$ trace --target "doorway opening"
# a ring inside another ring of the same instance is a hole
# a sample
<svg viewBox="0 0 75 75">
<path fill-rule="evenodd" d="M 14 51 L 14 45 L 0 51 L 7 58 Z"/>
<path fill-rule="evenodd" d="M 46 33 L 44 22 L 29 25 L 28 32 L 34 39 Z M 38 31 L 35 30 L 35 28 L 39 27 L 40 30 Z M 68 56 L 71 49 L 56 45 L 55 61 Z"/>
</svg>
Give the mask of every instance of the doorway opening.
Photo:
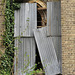
<svg viewBox="0 0 75 75">
<path fill-rule="evenodd" d="M 46 75 L 44 74 L 44 70 L 41 60 L 40 55 L 36 44 L 36 49 L 35 53 L 36 51 L 35 63 L 36 64 L 37 64 L 35 68 L 35 70 L 40 69 L 38 70 L 42 69 L 42 75 Z"/>
<path fill-rule="evenodd" d="M 41 28 L 46 26 L 47 22 L 47 8 L 43 8 L 42 6 L 37 3 L 37 28 Z"/>
<path fill-rule="evenodd" d="M 41 28 L 42 26 L 42 19 L 40 14 L 37 10 L 37 28 Z"/>
</svg>

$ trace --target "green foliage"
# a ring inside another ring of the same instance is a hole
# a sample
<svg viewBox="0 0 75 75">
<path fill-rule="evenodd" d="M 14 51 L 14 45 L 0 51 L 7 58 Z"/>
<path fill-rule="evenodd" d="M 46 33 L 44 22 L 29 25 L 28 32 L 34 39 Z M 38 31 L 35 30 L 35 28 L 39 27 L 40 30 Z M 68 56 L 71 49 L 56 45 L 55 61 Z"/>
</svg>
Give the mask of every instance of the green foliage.
<svg viewBox="0 0 75 75">
<path fill-rule="evenodd" d="M 24 57 L 26 60 L 25 59 L 24 69 L 21 69 L 21 71 L 24 75 L 26 72 L 26 75 L 34 75 L 42 73 L 44 74 L 44 72 L 41 68 L 36 70 L 35 69 L 37 66 L 37 64 L 36 64 L 30 68 L 28 68 L 30 65 L 29 55 L 27 55 L 27 51 L 24 55 Z"/>
<path fill-rule="evenodd" d="M 5 53 L 1 58 L 2 62 L 1 60 L 0 72 L 0 75 L 11 75 L 11 73 L 10 73 L 13 66 L 14 50 L 14 9 L 19 9 L 20 7 L 21 6 L 17 3 L 16 5 L 13 0 L 4 0 L 2 1 L 6 3 L 5 14 L 5 24 L 4 22 L 5 26 L 5 30 L 7 31 L 4 32 L 3 39 L 5 47 Z"/>
<path fill-rule="evenodd" d="M 10 75 L 10 72 L 9 71 L 1 70 L 1 74 L 0 75 Z"/>
<path fill-rule="evenodd" d="M 16 10 L 20 8 L 20 4 L 18 3 L 13 3 L 13 8 Z"/>
<path fill-rule="evenodd" d="M 30 71 L 30 72 L 25 75 L 36 75 L 37 74 L 44 73 L 42 69 L 38 69 L 36 70 Z"/>
<path fill-rule="evenodd" d="M 2 41 L 4 41 L 5 49 L 5 53 L 1 58 L 2 62 L 1 60 L 0 71 L 0 75 L 12 75 L 12 73 L 11 73 L 13 69 L 13 63 L 14 59 L 13 61 L 14 55 L 14 50 L 18 48 L 15 48 L 14 45 L 14 11 L 15 9 L 19 9 L 20 8 L 20 4 L 18 3 L 14 3 L 14 1 L 12 0 L 4 0 L 2 1 L 6 3 L 5 14 L 5 24 L 4 22 L 5 26 L 6 31 L 5 31 L 3 36 L 4 40 Z M 34 69 L 36 66 L 36 65 L 31 68 L 30 70 L 26 68 L 28 67 L 30 62 L 28 58 L 27 62 L 28 62 L 23 71 L 24 74 L 26 71 L 27 75 L 31 75 L 34 74 L 35 75 L 35 73 L 43 72 L 42 71 L 42 69 L 39 70 L 39 69 L 35 71 Z M 19 42 L 21 43 L 20 38 L 21 37 L 17 37 Z M 29 21 L 29 17 L 28 20 L 26 21 Z"/>
</svg>

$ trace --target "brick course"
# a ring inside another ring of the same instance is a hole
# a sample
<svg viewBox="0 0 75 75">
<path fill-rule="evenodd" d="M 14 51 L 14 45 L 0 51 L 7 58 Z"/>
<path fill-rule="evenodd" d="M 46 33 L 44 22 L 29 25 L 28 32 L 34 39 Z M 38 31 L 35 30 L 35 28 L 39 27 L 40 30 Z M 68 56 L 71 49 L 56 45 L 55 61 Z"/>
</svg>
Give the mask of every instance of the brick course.
<svg viewBox="0 0 75 75">
<path fill-rule="evenodd" d="M 62 74 L 65 75 L 75 75 L 75 0 L 61 0 L 61 25 L 62 39 Z"/>
</svg>

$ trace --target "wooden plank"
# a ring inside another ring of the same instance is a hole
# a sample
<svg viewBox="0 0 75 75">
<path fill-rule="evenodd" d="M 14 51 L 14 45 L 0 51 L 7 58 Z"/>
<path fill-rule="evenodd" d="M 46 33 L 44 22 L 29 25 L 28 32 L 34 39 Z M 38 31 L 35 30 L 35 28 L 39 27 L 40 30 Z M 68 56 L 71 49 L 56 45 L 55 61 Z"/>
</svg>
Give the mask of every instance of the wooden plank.
<svg viewBox="0 0 75 75">
<path fill-rule="evenodd" d="M 53 11 L 52 17 L 53 17 L 51 23 L 52 21 L 51 30 L 51 34 L 54 35 L 61 35 L 61 20 L 60 22 L 61 18 L 61 14 L 60 16 L 61 12 L 60 14 L 61 8 L 60 10 L 61 5 L 60 4 L 60 0 L 59 2 L 55 2 L 52 4 L 53 8 L 52 13 Z M 55 16 L 53 16 L 53 15 L 54 15 Z"/>
<path fill-rule="evenodd" d="M 37 28 L 37 4 L 35 3 L 21 3 L 21 8 L 20 9 L 15 11 L 15 20 L 14 33 L 15 38 L 16 37 L 20 35 L 21 37 L 24 36 L 29 37 L 33 36 L 33 29 Z"/>
<path fill-rule="evenodd" d="M 58 63 L 60 61 L 61 53 L 61 37 L 52 37 L 53 44 L 55 49 L 58 60 Z"/>
<path fill-rule="evenodd" d="M 60 1 L 56 2 L 47 2 L 47 36 L 51 36 L 49 35 L 53 36 L 58 35 L 56 36 L 61 35 L 61 8 Z"/>
<path fill-rule="evenodd" d="M 17 53 L 15 49 L 14 58 L 14 75 L 18 74 L 17 73 L 17 62 L 16 57 Z M 15 38 L 15 42 L 14 40 L 15 43 L 14 46 L 17 47 L 17 43 Z"/>
<path fill-rule="evenodd" d="M 30 10 L 28 2 L 26 5 L 25 3 L 25 29 L 24 27 L 25 31 L 25 35 L 23 36 L 27 35 L 25 36 L 29 36 L 29 30 L 30 18 L 29 10 Z"/>
<path fill-rule="evenodd" d="M 61 73 L 62 72 L 61 68 L 62 70 L 62 61 L 61 63 L 62 59 L 61 55 L 62 57 L 61 45 L 61 37 L 52 37 L 53 44 L 55 49 L 58 61 Z"/>
<path fill-rule="evenodd" d="M 22 47 L 21 50 L 21 54 L 22 52 L 21 57 L 22 60 L 21 63 L 22 61 L 21 65 L 22 69 L 21 67 L 22 72 L 24 69 L 24 52 L 23 54 L 24 50 L 24 38 L 21 38 Z M 21 74 L 23 75 L 23 73 Z"/>
<path fill-rule="evenodd" d="M 19 43 L 18 56 L 18 75 L 22 75 L 22 39 L 19 39 Z"/>
<path fill-rule="evenodd" d="M 48 2 L 47 5 L 47 36 L 51 36 L 52 38 L 53 43 L 56 53 L 58 61 L 60 66 L 59 65 L 61 71 L 61 20 L 60 22 L 61 18 L 61 8 L 60 1 L 57 2 Z"/>
<path fill-rule="evenodd" d="M 15 66 L 14 68 L 15 72 L 14 70 L 14 75 L 19 75 L 20 71 L 21 73 L 20 66 L 20 48 L 19 50 L 20 45 L 18 39 L 15 39 L 15 48 L 16 46 L 17 50 L 15 50 L 15 57 L 14 62 L 15 62 L 14 66 Z"/>
<path fill-rule="evenodd" d="M 24 36 L 29 37 L 33 36 L 33 29 L 37 28 L 37 4 L 35 3 L 23 3 L 21 4 L 20 13 L 20 36 Z"/>
<path fill-rule="evenodd" d="M 15 47 L 18 47 L 18 49 L 16 53 L 17 59 L 15 58 L 15 62 L 14 62 L 15 67 L 14 67 L 14 71 L 15 71 L 14 75 L 17 73 L 17 75 L 26 75 L 26 73 L 23 73 L 23 71 L 25 71 L 26 69 L 29 69 L 32 68 L 35 65 L 35 41 L 34 41 L 34 38 L 20 38 L 19 41 L 17 40 L 15 41 Z M 27 66 L 27 68 L 25 68 Z M 30 63 L 28 64 L 28 63 Z M 20 42 L 19 42 L 20 41 Z M 17 62 L 18 62 L 18 63 Z M 17 64 L 16 63 L 17 63 Z"/>
<path fill-rule="evenodd" d="M 47 36 L 51 36 L 51 21 L 52 9 L 52 2 L 48 2 L 47 5 Z"/>
<path fill-rule="evenodd" d="M 37 45 L 40 56 L 43 66 L 44 68 L 45 66 L 45 74 L 48 75 L 53 75 L 61 73 L 60 72 L 59 64 L 57 58 L 56 52 L 54 47 L 53 42 L 51 37 L 46 37 L 46 27 L 41 28 L 36 30 L 34 30 L 34 34 Z"/>
<path fill-rule="evenodd" d="M 45 27 L 47 26 L 37 26 L 38 28 Z"/>
<path fill-rule="evenodd" d="M 25 4 L 24 3 L 22 4 L 21 2 L 20 14 L 20 28 L 19 26 L 20 30 L 20 36 L 23 36 L 24 35 L 24 31 L 25 29 L 24 30 L 25 26 L 25 16 L 24 18 L 25 13 L 24 8 L 25 8 Z"/>
<path fill-rule="evenodd" d="M 37 4 L 35 3 L 30 3 L 30 35 L 33 36 L 33 29 L 36 29 L 37 27 Z"/>
<path fill-rule="evenodd" d="M 47 8 L 38 8 L 38 10 L 47 10 Z"/>
<path fill-rule="evenodd" d="M 31 38 L 31 57 L 30 55 L 31 59 L 30 62 L 32 63 L 30 64 L 32 68 L 35 64 L 35 55 L 36 57 L 35 52 L 36 47 L 35 43 L 35 39 L 33 38 Z"/>
<path fill-rule="evenodd" d="M 15 10 L 14 18 L 15 16 L 14 24 L 15 22 L 14 29 L 14 37 L 20 36 L 19 35 L 19 10 Z"/>
</svg>

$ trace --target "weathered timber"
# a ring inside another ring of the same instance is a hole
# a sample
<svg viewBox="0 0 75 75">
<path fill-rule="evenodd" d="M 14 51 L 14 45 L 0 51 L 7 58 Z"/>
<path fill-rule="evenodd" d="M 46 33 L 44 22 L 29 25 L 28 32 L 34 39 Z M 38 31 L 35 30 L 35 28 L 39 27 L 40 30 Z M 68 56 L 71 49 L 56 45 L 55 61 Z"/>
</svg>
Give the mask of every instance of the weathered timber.
<svg viewBox="0 0 75 75">
<path fill-rule="evenodd" d="M 15 64 L 14 71 L 14 75 L 26 75 L 26 72 L 24 73 L 25 70 L 29 69 L 33 70 L 34 69 L 30 69 L 35 65 L 35 43 L 34 38 L 20 38 L 20 40 L 16 39 L 15 40 L 15 47 L 16 47 L 19 49 L 15 51 L 15 59 L 14 66 Z M 30 70 L 28 70 L 28 71 L 29 71 Z"/>
<path fill-rule="evenodd" d="M 60 22 L 61 18 L 61 12 L 59 11 L 61 11 L 60 7 L 61 9 L 60 1 L 56 2 L 47 2 L 47 36 L 51 36 L 54 35 L 58 36 L 61 35 L 61 20 Z"/>
<path fill-rule="evenodd" d="M 47 8 L 38 8 L 38 10 L 47 10 Z"/>
<path fill-rule="evenodd" d="M 19 36 L 23 37 L 21 36 L 32 37 L 33 35 L 33 29 L 36 29 L 37 27 L 37 4 L 35 3 L 21 3 L 21 7 L 20 10 L 15 10 L 15 24 L 14 28 L 15 32 L 14 31 L 15 34 L 14 35 L 15 37 Z"/>
<path fill-rule="evenodd" d="M 53 75 L 61 73 L 60 72 L 59 64 L 58 61 L 55 49 L 53 44 L 52 37 L 47 37 L 46 34 L 46 27 L 42 28 L 36 30 L 35 28 L 34 33 L 35 39 L 37 44 L 40 56 L 43 66 L 44 68 L 45 66 L 44 70 L 45 68 L 45 74 L 48 75 Z"/>
</svg>

